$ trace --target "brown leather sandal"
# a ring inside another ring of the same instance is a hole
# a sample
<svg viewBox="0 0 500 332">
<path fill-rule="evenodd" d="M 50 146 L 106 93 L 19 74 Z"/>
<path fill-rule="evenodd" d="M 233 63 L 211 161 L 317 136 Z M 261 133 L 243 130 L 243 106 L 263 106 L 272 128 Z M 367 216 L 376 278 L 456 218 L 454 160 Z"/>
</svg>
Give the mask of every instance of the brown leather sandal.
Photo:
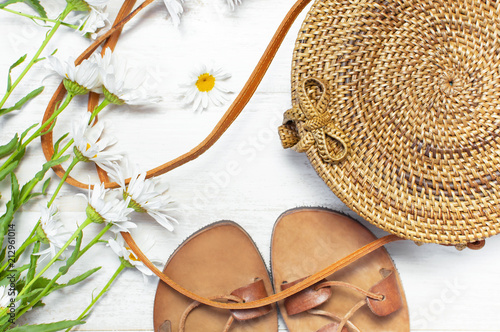
<svg viewBox="0 0 500 332">
<path fill-rule="evenodd" d="M 249 302 L 263 298 L 273 293 L 272 284 L 265 264 L 257 248 L 247 233 L 235 223 L 228 221 L 222 221 L 206 227 L 190 237 L 174 252 L 162 272 L 194 293 L 217 301 L 238 303 Z M 157 290 L 154 305 L 154 332 L 192 332 L 221 331 L 241 332 L 245 331 L 266 332 L 278 330 L 277 310 L 274 304 L 255 309 L 237 310 L 223 310 L 203 305 L 184 296 L 160 281 Z"/>
<path fill-rule="evenodd" d="M 408 308 L 400 279 L 394 263 L 384 247 L 373 252 L 308 288 L 278 303 L 280 311 L 290 332 L 410 332 Z M 285 212 L 277 221 L 273 230 L 271 253 L 273 282 L 276 290 L 286 290 L 311 275 L 376 239 L 370 231 L 353 219 L 329 210 L 316 208 L 303 208 Z"/>
</svg>

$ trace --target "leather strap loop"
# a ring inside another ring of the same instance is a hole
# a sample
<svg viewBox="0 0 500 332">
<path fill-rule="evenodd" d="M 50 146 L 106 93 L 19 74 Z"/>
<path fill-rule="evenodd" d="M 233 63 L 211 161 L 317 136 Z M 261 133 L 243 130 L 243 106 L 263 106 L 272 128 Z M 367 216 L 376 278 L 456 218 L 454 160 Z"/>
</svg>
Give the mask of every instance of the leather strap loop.
<svg viewBox="0 0 500 332">
<path fill-rule="evenodd" d="M 243 302 L 249 302 L 265 298 L 269 295 L 268 294 L 263 280 L 259 279 L 253 283 L 243 287 L 236 289 L 230 294 L 243 300 Z M 249 320 L 257 318 L 265 315 L 272 311 L 272 306 L 270 305 L 265 306 L 253 309 L 231 310 L 232 315 L 236 320 L 241 321 Z"/>
<path fill-rule="evenodd" d="M 329 300 L 332 294 L 331 288 L 318 288 L 316 283 L 315 285 L 309 287 L 285 299 L 284 304 L 286 311 L 289 316 L 292 316 L 309 310 L 315 308 Z M 290 283 L 286 283 L 281 285 L 281 290 L 285 290 L 290 287 L 294 285 L 299 283 L 306 278 L 302 278 Z M 327 282 L 327 280 L 325 279 L 320 281 L 320 283 Z"/>
</svg>

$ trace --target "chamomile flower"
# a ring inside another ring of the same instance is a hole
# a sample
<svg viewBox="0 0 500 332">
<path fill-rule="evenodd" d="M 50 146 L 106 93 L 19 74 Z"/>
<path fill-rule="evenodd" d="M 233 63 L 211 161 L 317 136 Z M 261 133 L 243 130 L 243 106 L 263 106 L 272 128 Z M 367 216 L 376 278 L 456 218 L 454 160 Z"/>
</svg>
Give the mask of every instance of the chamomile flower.
<svg viewBox="0 0 500 332">
<path fill-rule="evenodd" d="M 10 306 L 11 300 L 14 296 L 9 296 L 9 290 L 7 286 L 0 286 L 0 309 L 4 309 Z"/>
<path fill-rule="evenodd" d="M 102 223 L 112 223 L 110 230 L 115 233 L 122 232 L 129 232 L 129 229 L 137 227 L 135 223 L 130 222 L 129 214 L 134 210 L 128 207 L 131 199 L 122 200 L 109 196 L 109 190 L 105 189 L 104 184 L 95 184 L 91 196 L 90 189 L 87 198 L 88 204 L 86 210 L 86 214 L 88 219 L 95 223 L 101 224 Z"/>
<path fill-rule="evenodd" d="M 180 17 L 183 13 L 183 9 L 182 4 L 183 0 L 163 0 L 167 9 L 167 10 L 173 21 L 174 26 L 178 26 L 180 23 Z"/>
<path fill-rule="evenodd" d="M 125 266 L 129 268 L 135 268 L 141 272 L 144 277 L 153 275 L 152 271 L 141 261 L 139 260 L 131 249 L 125 246 L 125 243 L 122 237 L 118 237 L 118 241 L 112 238 L 109 239 L 107 244 L 120 259 Z"/>
<path fill-rule="evenodd" d="M 58 211 L 54 204 L 49 207 L 45 206 L 41 206 L 41 214 L 40 223 L 36 230 L 36 233 L 42 244 L 46 244 L 50 247 L 36 254 L 42 256 L 43 256 L 42 260 L 48 257 L 53 258 L 65 244 L 71 236 L 64 228 L 59 216 Z"/>
<path fill-rule="evenodd" d="M 231 9 L 232 10 L 234 10 L 236 5 L 240 5 L 241 4 L 241 0 L 226 0 L 227 4 Z"/>
<path fill-rule="evenodd" d="M 123 167 L 117 166 L 109 173 L 110 178 L 117 182 L 122 188 L 124 198 L 130 198 L 130 203 L 129 207 L 133 208 L 136 212 L 149 214 L 152 217 L 163 227 L 170 231 L 174 231 L 173 223 L 178 223 L 176 219 L 167 214 L 173 210 L 172 205 L 173 202 L 169 196 L 165 194 L 168 188 L 160 183 L 158 178 L 146 179 L 146 172 L 139 172 L 136 167 L 130 167 L 126 159 Z M 132 171 L 130 182 L 127 187 L 125 180 L 128 170 Z"/>
<path fill-rule="evenodd" d="M 77 31 L 81 31 L 83 35 L 89 34 L 95 40 L 97 30 L 103 28 L 110 23 L 108 19 L 108 13 L 104 12 L 105 7 L 100 8 L 98 7 L 91 7 L 89 12 L 84 14 L 80 18 L 80 25 Z"/>
<path fill-rule="evenodd" d="M 125 104 L 132 105 L 142 105 L 160 102 L 161 98 L 157 96 L 152 96 L 146 87 L 145 83 L 148 78 L 146 71 L 136 68 L 129 68 L 125 60 L 112 52 L 106 52 L 99 62 L 99 67 L 101 79 L 103 83 L 103 92 L 106 99 L 111 103 L 119 105 Z"/>
<path fill-rule="evenodd" d="M 182 85 L 184 98 L 183 99 L 184 104 L 188 105 L 192 104 L 193 110 L 204 110 L 211 104 L 216 106 L 220 106 L 227 101 L 227 94 L 232 92 L 225 86 L 226 81 L 232 76 L 225 72 L 220 68 L 202 66 L 194 72 L 193 72 L 187 84 Z"/>
<path fill-rule="evenodd" d="M 77 159 L 86 162 L 93 161 L 100 167 L 106 171 L 110 171 L 112 162 L 116 162 L 124 157 L 120 154 L 107 151 L 106 150 L 118 141 L 114 138 L 103 136 L 104 126 L 102 122 L 95 123 L 95 119 L 89 124 L 91 113 L 86 111 L 85 113 L 74 121 L 71 128 L 71 135 L 74 140 L 74 152 Z"/>
<path fill-rule="evenodd" d="M 99 73 L 99 68 L 95 56 L 85 60 L 80 65 L 75 66 L 74 61 L 69 59 L 64 62 L 53 56 L 49 56 L 47 59 L 49 67 L 63 79 L 63 82 L 68 92 L 74 95 L 83 95 L 88 93 L 89 91 L 98 89 L 102 85 Z"/>
</svg>

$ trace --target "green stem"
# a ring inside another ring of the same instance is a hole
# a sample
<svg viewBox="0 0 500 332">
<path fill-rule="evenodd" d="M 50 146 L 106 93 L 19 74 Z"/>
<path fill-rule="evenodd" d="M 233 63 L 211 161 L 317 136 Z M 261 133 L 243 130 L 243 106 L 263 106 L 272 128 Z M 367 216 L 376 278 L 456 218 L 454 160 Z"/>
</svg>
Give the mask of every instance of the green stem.
<svg viewBox="0 0 500 332">
<path fill-rule="evenodd" d="M 93 120 L 104 108 L 110 104 L 110 100 L 109 102 L 106 98 L 101 102 L 101 104 L 96 107 L 93 111 L 91 116 L 89 124 L 93 121 Z"/>
<path fill-rule="evenodd" d="M 17 261 L 19 257 L 24 251 L 27 247 L 38 240 L 37 236 L 33 237 L 34 231 L 27 240 L 17 249 L 13 258 L 15 264 Z M 8 260 L 0 269 L 0 272 L 2 272 L 9 267 L 10 263 Z"/>
<path fill-rule="evenodd" d="M 39 220 L 30 234 L 27 239 L 16 252 L 14 256 L 14 262 L 16 262 L 19 257 L 29 245 L 38 240 L 38 236 L 35 236 L 36 230 L 40 223 Z M 48 203 L 49 208 L 52 204 L 69 174 L 79 161 L 74 158 L 72 162 L 66 171 L 51 199 Z M 29 190 L 26 191 L 25 196 L 21 197 L 20 201 L 25 201 L 26 196 L 30 194 L 32 189 L 38 182 L 34 182 Z M 8 261 L 0 268 L 0 272 L 2 272 L 7 268 L 10 263 Z"/>
<path fill-rule="evenodd" d="M 4 7 L 5 8 L 0 8 L 1 9 L 8 12 L 21 16 L 35 20 L 39 20 L 45 22 L 57 23 L 58 22 L 57 18 L 56 20 L 37 16 L 24 13 L 17 11 Z M 79 29 L 79 26 L 70 24 L 65 22 L 61 22 L 61 25 L 63 25 L 71 28 L 77 30 Z"/>
<path fill-rule="evenodd" d="M 31 136 L 30 137 L 21 147 L 24 148 L 42 133 L 42 131 L 50 125 L 66 108 L 71 102 L 74 97 L 75 96 L 69 93 L 68 93 L 65 99 L 61 105 L 50 117 L 47 121 L 43 123 L 37 131 Z"/>
<path fill-rule="evenodd" d="M 35 139 L 40 136 L 43 130 L 50 125 L 61 112 L 65 110 L 65 109 L 70 103 L 74 96 L 70 94 L 68 94 L 65 99 L 63 103 L 52 115 L 48 120 L 41 125 L 39 129 L 26 140 L 5 162 L 5 163 L 0 166 L 0 171 L 6 168 L 27 146 L 29 144 Z"/>
<path fill-rule="evenodd" d="M 51 30 L 50 30 L 42 44 L 31 60 L 20 75 L 15 81 L 0 102 L 0 108 L 2 108 L 12 93 L 20 82 L 32 67 L 39 59 L 40 55 L 54 35 L 62 23 L 62 22 L 72 10 L 72 7 L 69 3 L 64 10 L 58 18 Z"/>
<path fill-rule="evenodd" d="M 56 189 L 47 205 L 49 207 L 51 206 L 57 196 L 59 192 L 66 180 L 70 173 L 73 169 L 78 163 L 80 161 L 76 158 L 73 158 L 72 162 L 71 163 L 68 167 L 66 171 L 60 181 L 57 188 Z"/>
<path fill-rule="evenodd" d="M 32 286 L 35 281 L 43 275 L 47 270 L 61 255 L 79 234 L 83 229 L 92 223 L 92 220 L 88 219 L 87 218 L 74 233 L 70 238 L 54 257 L 52 259 L 30 282 L 29 284 L 24 287 L 18 295 L 18 297 L 23 295 L 26 291 L 26 290 Z"/>
<path fill-rule="evenodd" d="M 76 320 L 80 320 L 84 318 L 85 316 L 92 308 L 97 302 L 109 289 L 111 285 L 118 276 L 126 267 L 124 264 L 121 264 L 117 270 L 115 272 L 108 282 L 101 291 L 92 301 L 89 305 Z M 70 331 L 72 329 L 67 329 L 66 332 Z"/>
<path fill-rule="evenodd" d="M 31 301 L 29 305 L 16 315 L 16 321 L 20 317 L 34 305 L 40 301 L 50 290 L 52 287 L 63 274 L 60 272 L 54 276 L 51 281 L 33 301 Z M 108 230 L 112 227 L 112 223 L 108 223 L 84 248 L 79 253 L 76 260 L 77 260 L 87 252 L 91 247 L 97 243 Z M 2 314 L 0 312 L 0 317 Z"/>
<path fill-rule="evenodd" d="M 55 155 L 54 155 L 53 159 L 56 160 L 60 158 L 71 146 L 74 142 L 74 139 L 72 139 Z"/>
<path fill-rule="evenodd" d="M 84 254 L 94 245 L 99 241 L 102 237 L 113 225 L 112 223 L 108 223 L 94 238 L 94 239 L 87 244 L 80 252 L 78 256 L 78 259 Z"/>
<path fill-rule="evenodd" d="M 95 108 L 91 116 L 89 124 L 104 108 L 110 104 L 109 100 L 104 99 L 102 103 Z M 74 141 L 73 137 L 64 147 L 64 148 L 59 151 L 54 157 L 53 159 L 57 159 L 61 157 L 67 149 L 69 149 L 74 142 Z"/>
</svg>

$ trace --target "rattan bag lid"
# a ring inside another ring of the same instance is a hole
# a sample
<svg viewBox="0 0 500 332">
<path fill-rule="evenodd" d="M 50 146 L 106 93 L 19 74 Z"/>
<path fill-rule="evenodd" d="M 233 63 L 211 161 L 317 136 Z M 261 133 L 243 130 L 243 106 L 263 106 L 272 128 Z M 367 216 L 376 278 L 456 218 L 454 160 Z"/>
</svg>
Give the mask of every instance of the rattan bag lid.
<svg viewBox="0 0 500 332">
<path fill-rule="evenodd" d="M 336 195 L 351 209 L 370 222 L 396 235 L 416 241 L 446 244 L 463 244 L 483 239 L 499 233 L 500 169 L 500 5 L 497 1 L 477 0 L 421 1 L 317 0 L 310 9 L 297 40 L 292 63 L 292 96 L 293 108 L 285 113 L 285 123 L 279 130 L 283 145 L 306 153 L 317 172 Z"/>
</svg>

